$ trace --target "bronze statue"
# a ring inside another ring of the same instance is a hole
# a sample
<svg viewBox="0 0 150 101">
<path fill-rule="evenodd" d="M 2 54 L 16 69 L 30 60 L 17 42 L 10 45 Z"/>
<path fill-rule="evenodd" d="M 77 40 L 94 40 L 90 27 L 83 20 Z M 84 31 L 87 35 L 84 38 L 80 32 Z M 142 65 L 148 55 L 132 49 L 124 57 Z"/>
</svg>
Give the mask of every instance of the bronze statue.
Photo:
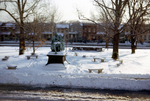
<svg viewBox="0 0 150 101">
<path fill-rule="evenodd" d="M 58 35 L 55 31 L 53 38 L 52 37 L 51 48 L 52 52 L 56 52 L 54 53 L 57 54 L 57 52 L 64 50 L 64 45 L 63 41 L 64 41 L 61 35 Z"/>
</svg>

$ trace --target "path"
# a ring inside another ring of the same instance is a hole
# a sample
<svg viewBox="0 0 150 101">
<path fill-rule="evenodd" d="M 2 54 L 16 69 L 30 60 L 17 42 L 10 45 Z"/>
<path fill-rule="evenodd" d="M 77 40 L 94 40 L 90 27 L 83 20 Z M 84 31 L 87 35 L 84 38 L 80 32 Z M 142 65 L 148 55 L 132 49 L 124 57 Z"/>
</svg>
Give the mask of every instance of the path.
<svg viewBox="0 0 150 101">
<path fill-rule="evenodd" d="M 4 86 L 0 86 L 0 100 L 8 100 L 10 101 L 21 100 L 44 101 L 65 100 L 84 100 L 88 101 L 95 100 L 110 100 L 108 101 L 117 100 L 123 101 L 130 100 L 134 100 L 138 101 L 143 100 L 150 100 L 150 92 L 148 91 L 137 91 L 139 92 L 133 91 L 135 92 L 131 91 L 111 90 L 104 90 L 88 89 L 84 89 L 66 88 L 53 87 L 41 88 L 37 87 L 37 88 L 21 86 L 8 86 L 2 85 Z"/>
</svg>

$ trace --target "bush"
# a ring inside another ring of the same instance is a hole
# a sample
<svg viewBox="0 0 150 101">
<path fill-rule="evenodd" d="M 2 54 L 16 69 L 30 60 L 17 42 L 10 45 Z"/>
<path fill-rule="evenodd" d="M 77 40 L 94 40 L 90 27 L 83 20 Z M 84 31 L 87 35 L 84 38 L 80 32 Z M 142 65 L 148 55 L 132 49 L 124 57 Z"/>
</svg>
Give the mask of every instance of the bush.
<svg viewBox="0 0 150 101">
<path fill-rule="evenodd" d="M 112 57 L 112 58 L 116 60 L 117 58 L 118 60 L 118 52 L 113 52 Z"/>
</svg>

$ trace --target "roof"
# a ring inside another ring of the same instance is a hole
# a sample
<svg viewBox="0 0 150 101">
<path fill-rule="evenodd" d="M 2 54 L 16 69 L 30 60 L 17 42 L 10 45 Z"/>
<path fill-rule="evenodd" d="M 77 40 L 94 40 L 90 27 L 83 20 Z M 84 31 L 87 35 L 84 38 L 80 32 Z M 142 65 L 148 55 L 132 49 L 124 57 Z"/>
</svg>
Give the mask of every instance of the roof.
<svg viewBox="0 0 150 101">
<path fill-rule="evenodd" d="M 42 32 L 42 34 L 52 34 L 52 32 Z"/>
<path fill-rule="evenodd" d="M 15 23 L 3 23 L 2 22 L 1 27 L 15 27 Z"/>
<path fill-rule="evenodd" d="M 69 28 L 69 24 L 56 24 L 56 28 Z"/>
<path fill-rule="evenodd" d="M 80 24 L 78 25 L 83 26 L 83 23 L 71 23 L 68 25 L 72 26 L 74 24 Z"/>
<path fill-rule="evenodd" d="M 15 23 L 0 23 L 1 28 L 2 27 L 4 27 L 9 28 L 7 27 L 15 29 Z"/>
<path fill-rule="evenodd" d="M 10 35 L 12 33 L 10 32 L 0 32 L 0 35 Z"/>
<path fill-rule="evenodd" d="M 105 34 L 105 32 L 98 32 L 95 34 Z"/>
<path fill-rule="evenodd" d="M 80 26 L 83 26 L 83 23 L 80 23 Z"/>
<path fill-rule="evenodd" d="M 84 23 L 81 25 L 86 26 L 98 26 L 96 24 L 92 23 Z"/>
</svg>

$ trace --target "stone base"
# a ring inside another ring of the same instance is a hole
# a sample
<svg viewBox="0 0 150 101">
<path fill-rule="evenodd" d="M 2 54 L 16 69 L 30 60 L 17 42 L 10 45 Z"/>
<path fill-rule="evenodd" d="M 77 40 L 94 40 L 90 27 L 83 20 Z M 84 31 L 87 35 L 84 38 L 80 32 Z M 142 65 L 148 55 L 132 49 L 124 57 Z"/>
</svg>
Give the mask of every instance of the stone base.
<svg viewBox="0 0 150 101">
<path fill-rule="evenodd" d="M 64 64 L 65 58 L 65 54 L 62 54 L 58 52 L 58 54 L 53 53 L 55 52 L 51 52 L 47 54 L 48 58 L 48 61 L 46 65 L 53 63 L 54 63 L 57 64 L 55 63 Z"/>
</svg>

